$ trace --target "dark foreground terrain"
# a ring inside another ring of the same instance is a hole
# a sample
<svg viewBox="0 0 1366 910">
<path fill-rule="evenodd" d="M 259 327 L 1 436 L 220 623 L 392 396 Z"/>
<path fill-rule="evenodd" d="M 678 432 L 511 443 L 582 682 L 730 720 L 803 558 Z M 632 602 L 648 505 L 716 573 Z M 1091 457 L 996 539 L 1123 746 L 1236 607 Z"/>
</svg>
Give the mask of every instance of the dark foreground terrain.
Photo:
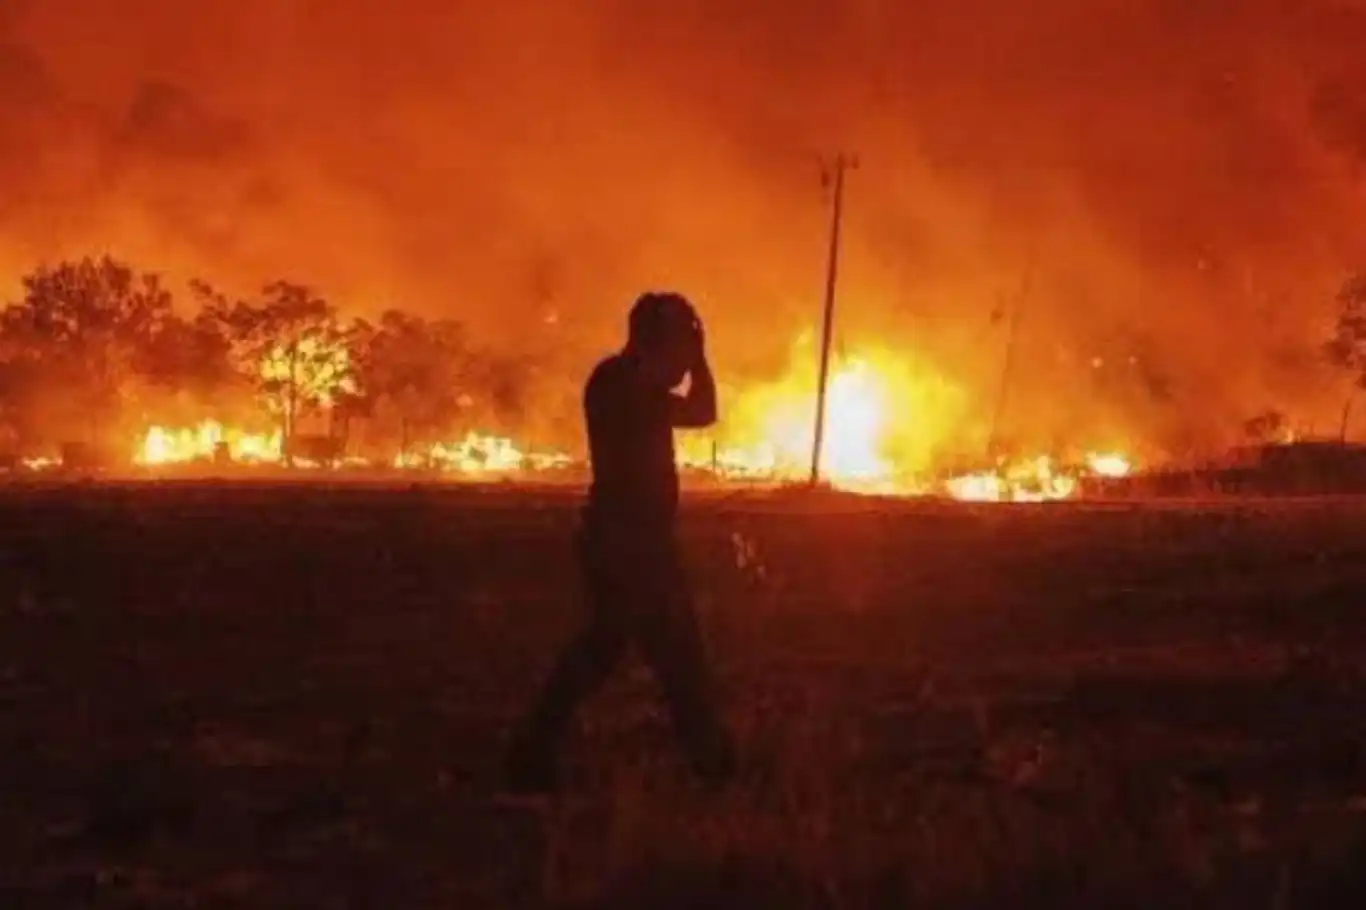
<svg viewBox="0 0 1366 910">
<path fill-rule="evenodd" d="M 977 507 L 781 497 L 694 501 L 683 524 L 701 606 L 749 769 L 734 793 L 706 795 L 680 769 L 648 678 L 632 667 L 589 709 L 570 757 L 576 796 L 543 813 L 501 805 L 492 798 L 498 750 L 511 722 L 576 618 L 568 544 L 574 499 L 533 492 L 123 486 L 0 492 L 0 907 L 892 907 L 1366 907 L 1366 501 L 1287 501 L 1195 506 Z"/>
</svg>

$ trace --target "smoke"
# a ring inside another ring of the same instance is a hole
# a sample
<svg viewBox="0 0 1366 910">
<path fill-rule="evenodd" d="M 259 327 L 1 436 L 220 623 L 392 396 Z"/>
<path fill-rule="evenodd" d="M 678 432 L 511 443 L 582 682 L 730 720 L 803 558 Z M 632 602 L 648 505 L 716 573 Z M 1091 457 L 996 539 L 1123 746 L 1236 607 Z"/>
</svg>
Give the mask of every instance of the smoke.
<svg viewBox="0 0 1366 910">
<path fill-rule="evenodd" d="M 314 283 L 352 311 L 395 305 L 455 318 L 510 347 L 534 332 L 583 359 L 615 343 L 626 303 L 644 286 L 675 285 L 699 299 L 723 370 L 770 369 L 819 309 L 828 213 L 819 182 L 819 156 L 845 148 L 861 158 L 850 178 L 839 313 L 841 338 L 902 342 L 993 395 L 1009 323 L 990 314 L 1021 299 L 1012 414 L 1061 424 L 1078 409 L 1078 389 L 1151 423 L 1236 421 L 1271 404 L 1311 416 L 1337 410 L 1330 381 L 1304 353 L 1324 334 L 1333 287 L 1364 259 L 1362 166 L 1366 161 L 1366 10 L 1349 0 L 1044 0 L 1029 4 L 975 0 L 755 0 L 749 3 L 568 0 L 500 4 L 427 0 L 200 0 L 196 4 L 0 1 L 0 266 L 8 283 L 34 260 L 108 248 L 142 265 L 246 288 L 280 275 Z M 1085 370 L 1097 357 L 1143 370 L 1118 399 Z"/>
</svg>

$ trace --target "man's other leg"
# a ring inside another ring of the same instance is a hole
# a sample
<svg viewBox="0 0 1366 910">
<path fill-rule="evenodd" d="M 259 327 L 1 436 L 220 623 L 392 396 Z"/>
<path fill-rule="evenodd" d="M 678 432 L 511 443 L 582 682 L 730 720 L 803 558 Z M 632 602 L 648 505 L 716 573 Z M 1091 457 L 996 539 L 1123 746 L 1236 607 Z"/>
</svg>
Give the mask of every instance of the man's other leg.
<svg viewBox="0 0 1366 910">
<path fill-rule="evenodd" d="M 690 588 L 674 560 L 669 560 L 655 572 L 649 584 L 640 590 L 633 621 L 633 638 L 659 681 L 676 730 L 698 776 L 713 784 L 725 784 L 734 773 L 736 760 L 733 743 L 722 721 L 716 701 L 713 678 L 707 661 Z"/>
</svg>

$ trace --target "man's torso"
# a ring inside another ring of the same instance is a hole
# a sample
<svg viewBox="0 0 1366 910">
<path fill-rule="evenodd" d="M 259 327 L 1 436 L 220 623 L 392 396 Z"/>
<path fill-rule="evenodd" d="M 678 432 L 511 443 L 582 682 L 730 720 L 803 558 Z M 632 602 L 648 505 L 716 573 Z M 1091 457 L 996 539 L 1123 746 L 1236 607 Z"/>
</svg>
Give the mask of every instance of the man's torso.
<svg viewBox="0 0 1366 910">
<path fill-rule="evenodd" d="M 590 527 L 608 526 L 642 535 L 671 534 L 678 498 L 678 479 L 675 461 L 669 392 L 652 387 L 629 357 L 619 354 L 605 359 L 595 368 L 585 388 L 584 401 L 592 474 L 586 514 Z"/>
</svg>

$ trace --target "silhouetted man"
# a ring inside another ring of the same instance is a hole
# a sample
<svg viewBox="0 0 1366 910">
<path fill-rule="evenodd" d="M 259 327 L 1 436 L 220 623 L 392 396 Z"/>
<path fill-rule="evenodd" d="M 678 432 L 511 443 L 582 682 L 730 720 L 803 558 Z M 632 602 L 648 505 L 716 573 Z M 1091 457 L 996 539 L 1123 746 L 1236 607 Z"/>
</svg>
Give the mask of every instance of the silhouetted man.
<svg viewBox="0 0 1366 910">
<path fill-rule="evenodd" d="M 703 327 L 692 306 L 681 295 L 649 292 L 637 300 L 630 313 L 626 348 L 598 364 L 585 387 L 584 403 L 593 478 L 576 545 L 591 614 L 584 628 L 563 652 L 513 742 L 507 767 L 509 789 L 524 793 L 550 792 L 556 787 L 556 751 L 578 705 L 604 683 L 629 646 L 634 645 L 659 680 L 677 732 L 699 776 L 720 785 L 733 773 L 734 752 L 717 714 L 692 601 L 675 542 L 674 523 L 679 493 L 673 441 L 675 427 L 707 427 L 716 421 L 716 388 L 705 354 Z M 687 375 L 687 395 L 673 394 Z"/>
</svg>

